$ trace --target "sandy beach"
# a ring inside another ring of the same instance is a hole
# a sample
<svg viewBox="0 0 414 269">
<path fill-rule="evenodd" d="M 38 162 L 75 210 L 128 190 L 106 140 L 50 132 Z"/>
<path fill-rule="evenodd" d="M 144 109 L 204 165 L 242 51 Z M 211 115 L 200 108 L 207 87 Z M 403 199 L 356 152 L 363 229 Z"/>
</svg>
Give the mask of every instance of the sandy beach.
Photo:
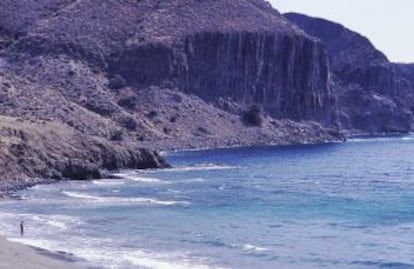
<svg viewBox="0 0 414 269">
<path fill-rule="evenodd" d="M 87 268 L 86 266 L 82 266 L 81 264 L 70 259 L 65 255 L 57 253 L 54 253 L 40 249 L 33 248 L 25 245 L 7 241 L 4 237 L 0 236 L 0 269 L 23 269 L 27 268 L 34 269 L 76 269 Z"/>
</svg>

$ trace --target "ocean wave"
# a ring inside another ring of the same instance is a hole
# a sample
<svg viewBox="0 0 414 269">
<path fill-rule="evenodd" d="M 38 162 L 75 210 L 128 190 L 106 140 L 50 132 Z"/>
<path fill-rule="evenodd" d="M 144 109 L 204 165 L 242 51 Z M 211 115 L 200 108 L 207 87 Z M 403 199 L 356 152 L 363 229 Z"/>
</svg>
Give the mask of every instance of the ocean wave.
<svg viewBox="0 0 414 269">
<path fill-rule="evenodd" d="M 186 254 L 177 252 L 165 253 L 152 253 L 140 250 L 119 250 L 107 249 L 94 245 L 90 245 L 87 247 L 78 247 L 63 245 L 63 242 L 58 243 L 58 241 L 33 238 L 17 237 L 7 237 L 8 241 L 22 244 L 55 252 L 57 250 L 64 252 L 70 251 L 77 257 L 99 265 L 104 265 L 111 264 L 111 268 L 117 269 L 124 268 L 131 268 L 140 267 L 151 269 L 227 269 L 227 268 L 205 264 L 205 259 L 200 258 L 188 257 Z"/>
<path fill-rule="evenodd" d="M 68 229 L 68 225 L 76 225 L 81 223 L 80 219 L 76 217 L 65 215 L 52 215 L 36 214 L 24 213 L 20 214 L 10 213 L 0 213 L 0 219 L 5 223 L 18 223 L 23 220 L 24 221 L 31 224 L 31 226 L 39 226 L 43 225 L 52 226 L 59 229 L 64 230 Z"/>
<path fill-rule="evenodd" d="M 211 163 L 206 163 L 208 164 L 202 164 L 191 166 L 180 166 L 171 168 L 163 169 L 162 171 L 175 172 L 179 172 L 198 171 L 219 170 L 225 170 L 236 169 L 240 167 L 235 166 L 223 165 L 219 165 Z"/>
<path fill-rule="evenodd" d="M 399 140 L 408 141 L 414 140 L 414 136 L 386 136 L 382 137 L 359 137 L 351 138 L 347 141 L 350 142 L 358 143 L 365 142 L 363 143 L 372 142 L 383 142 Z"/>
<path fill-rule="evenodd" d="M 269 249 L 267 248 L 254 245 L 250 244 L 244 244 L 243 246 L 242 244 L 242 249 L 246 251 L 255 251 L 259 252 L 268 251 Z"/>
<path fill-rule="evenodd" d="M 56 220 L 49 220 L 48 219 L 47 224 L 63 230 L 64 230 L 68 229 L 67 224 L 64 222 Z"/>
<path fill-rule="evenodd" d="M 10 237 L 6 239 L 9 241 L 18 243 L 51 251 L 55 251 L 58 249 L 64 252 L 71 251 L 74 255 L 78 257 L 94 263 L 104 265 L 111 264 L 111 268 L 117 269 L 124 268 L 140 267 L 152 269 L 226 269 L 226 268 L 204 264 L 195 258 L 191 258 L 182 253 L 176 252 L 168 253 L 152 253 L 140 250 L 135 250 L 131 251 L 127 250 L 120 250 L 106 249 L 101 247 L 93 246 L 79 248 L 64 246 L 61 243 L 57 244 L 57 241 L 53 241 L 41 239 L 18 237 Z"/>
<path fill-rule="evenodd" d="M 76 192 L 62 191 L 62 195 L 63 194 L 69 197 L 74 198 L 84 199 L 91 200 L 101 200 L 102 197 L 90 195 L 88 194 Z"/>
<path fill-rule="evenodd" d="M 92 202 L 97 202 L 101 204 L 146 204 L 163 205 L 167 206 L 178 205 L 187 205 L 190 203 L 186 201 L 160 200 L 154 198 L 140 197 L 115 197 L 97 196 L 85 193 L 75 192 L 63 191 L 62 194 L 72 198 L 80 199 L 84 200 L 88 200 Z"/>
<path fill-rule="evenodd" d="M 383 268 L 398 269 L 414 269 L 414 264 L 410 264 L 402 262 L 393 262 L 377 261 L 372 260 L 368 261 L 355 261 L 350 264 L 353 265 L 359 265 L 366 266 Z"/>
<path fill-rule="evenodd" d="M 78 221 L 73 218 L 59 215 L 51 215 L 47 216 L 43 215 L 30 215 L 29 214 L 30 218 L 26 217 L 25 219 L 29 219 L 32 223 L 45 224 L 49 226 L 52 226 L 61 230 L 65 230 L 68 229 L 68 224 Z"/>
<path fill-rule="evenodd" d="M 190 178 L 188 179 L 181 179 L 170 181 L 168 182 L 171 183 L 201 183 L 206 181 L 205 179 L 201 178 Z"/>
<path fill-rule="evenodd" d="M 262 252 L 267 251 L 270 249 L 263 247 L 257 246 L 252 244 L 248 244 L 249 243 L 245 244 L 240 244 L 242 245 L 235 244 L 231 244 L 229 245 L 231 248 L 238 249 L 248 252 Z"/>
<path fill-rule="evenodd" d="M 184 257 L 175 257 L 173 258 L 163 257 L 159 255 L 153 255 L 140 251 L 134 251 L 133 253 L 129 253 L 124 255 L 124 259 L 128 261 L 137 266 L 141 266 L 145 268 L 158 269 L 209 269 L 213 268 L 211 266 L 188 261 L 188 258 Z M 219 267 L 213 267 L 217 269 Z"/>
<path fill-rule="evenodd" d="M 184 242 L 196 243 L 200 243 L 216 247 L 222 247 L 232 249 L 236 249 L 241 250 L 247 252 L 264 252 L 270 250 L 267 248 L 247 243 L 245 244 L 232 244 L 224 242 L 220 240 L 204 240 L 200 241 L 194 240 L 196 241 L 190 240 L 181 240 Z"/>
<path fill-rule="evenodd" d="M 112 268 L 136 268 L 134 267 L 153 269 L 225 269 L 227 268 L 204 264 L 194 258 L 187 257 L 185 254 L 176 252 L 167 254 L 161 253 L 152 253 L 139 250 L 129 251 L 111 251 L 109 256 L 107 252 L 100 250 L 88 250 L 80 253 L 80 256 L 88 260 L 99 261 L 103 264 L 112 264 Z"/>
<path fill-rule="evenodd" d="M 108 186 L 121 185 L 125 184 L 125 181 L 116 179 L 117 180 L 107 179 L 109 180 L 104 179 L 106 180 L 93 180 L 92 183 L 96 185 L 103 186 Z"/>
<path fill-rule="evenodd" d="M 124 179 L 137 182 L 148 183 L 160 183 L 163 181 L 157 178 L 145 177 L 141 176 L 143 175 L 138 175 L 131 172 L 132 173 L 118 173 L 113 175 L 123 178 L 121 179 Z"/>
</svg>

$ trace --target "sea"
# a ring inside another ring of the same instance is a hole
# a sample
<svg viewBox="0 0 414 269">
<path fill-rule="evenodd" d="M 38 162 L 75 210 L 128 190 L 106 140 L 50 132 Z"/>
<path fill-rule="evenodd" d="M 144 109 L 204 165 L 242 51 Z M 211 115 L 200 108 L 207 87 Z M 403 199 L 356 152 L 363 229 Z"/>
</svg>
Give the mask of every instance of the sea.
<svg viewBox="0 0 414 269">
<path fill-rule="evenodd" d="M 50 250 L 68 253 L 91 262 L 97 268 L 114 268 L 199 269 L 218 268 L 241 269 L 309 269 L 313 268 L 414 269 L 414 136 L 364 139 L 353 139 L 345 143 L 291 146 L 272 146 L 173 152 L 164 153 L 174 168 L 160 170 L 120 171 L 115 179 L 61 182 L 57 184 L 41 185 L 16 193 L 19 199 L 0 202 L 0 232 L 10 240 Z M 19 223 L 25 221 L 25 236 L 20 238 Z"/>
</svg>

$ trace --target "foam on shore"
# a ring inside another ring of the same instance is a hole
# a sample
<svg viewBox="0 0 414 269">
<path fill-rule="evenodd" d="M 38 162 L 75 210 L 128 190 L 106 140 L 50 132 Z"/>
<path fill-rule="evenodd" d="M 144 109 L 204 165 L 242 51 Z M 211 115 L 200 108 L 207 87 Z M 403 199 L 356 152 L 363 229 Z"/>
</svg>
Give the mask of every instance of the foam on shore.
<svg viewBox="0 0 414 269">
<path fill-rule="evenodd" d="M 91 194 L 78 192 L 66 191 L 61 192 L 67 196 L 72 198 L 86 200 L 90 202 L 96 202 L 100 204 L 144 204 L 163 205 L 167 206 L 176 205 L 185 205 L 190 204 L 186 201 L 162 200 L 154 199 L 156 198 L 140 197 L 110 197 L 98 196 Z"/>
</svg>

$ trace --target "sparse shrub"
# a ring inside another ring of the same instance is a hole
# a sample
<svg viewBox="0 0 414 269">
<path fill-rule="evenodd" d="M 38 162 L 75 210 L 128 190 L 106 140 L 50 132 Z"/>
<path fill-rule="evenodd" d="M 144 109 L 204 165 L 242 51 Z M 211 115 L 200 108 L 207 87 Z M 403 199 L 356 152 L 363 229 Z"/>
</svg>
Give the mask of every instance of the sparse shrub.
<svg viewBox="0 0 414 269">
<path fill-rule="evenodd" d="M 74 70 L 69 70 L 68 73 L 68 75 L 72 77 L 73 76 L 76 74 Z"/>
<path fill-rule="evenodd" d="M 156 118 L 154 117 L 158 116 L 158 112 L 156 111 L 151 111 L 151 112 L 147 114 L 147 117 L 151 119 Z"/>
<path fill-rule="evenodd" d="M 127 109 L 131 109 L 131 110 L 136 108 L 137 98 L 133 96 L 129 96 L 131 97 L 127 97 L 120 99 L 117 104 Z"/>
<path fill-rule="evenodd" d="M 165 134 L 170 134 L 171 133 L 171 129 L 167 128 L 169 127 L 165 127 L 164 126 L 163 131 Z"/>
<path fill-rule="evenodd" d="M 116 131 L 112 132 L 110 139 L 113 141 L 122 141 L 123 139 L 123 132 L 120 130 L 114 130 Z"/>
<path fill-rule="evenodd" d="M 67 125 L 71 127 L 74 127 L 75 125 L 75 124 L 72 120 L 68 120 L 70 121 L 67 121 Z"/>
<path fill-rule="evenodd" d="M 207 134 L 211 134 L 211 132 L 209 132 L 206 128 L 202 127 L 198 127 L 198 131 L 200 131 L 202 133 Z"/>
<path fill-rule="evenodd" d="M 121 75 L 117 74 L 116 75 L 112 77 L 109 81 L 108 87 L 115 90 L 118 89 L 122 88 L 126 86 L 126 81 Z"/>
<path fill-rule="evenodd" d="M 121 126 L 127 129 L 127 130 L 134 131 L 138 129 L 138 125 L 135 119 L 129 116 L 124 116 L 126 117 L 121 117 L 118 122 L 119 122 Z"/>
<path fill-rule="evenodd" d="M 252 105 L 249 109 L 243 113 L 243 121 L 247 124 L 253 126 L 257 126 L 261 127 L 263 124 L 263 113 L 261 108 L 257 105 Z"/>
</svg>

